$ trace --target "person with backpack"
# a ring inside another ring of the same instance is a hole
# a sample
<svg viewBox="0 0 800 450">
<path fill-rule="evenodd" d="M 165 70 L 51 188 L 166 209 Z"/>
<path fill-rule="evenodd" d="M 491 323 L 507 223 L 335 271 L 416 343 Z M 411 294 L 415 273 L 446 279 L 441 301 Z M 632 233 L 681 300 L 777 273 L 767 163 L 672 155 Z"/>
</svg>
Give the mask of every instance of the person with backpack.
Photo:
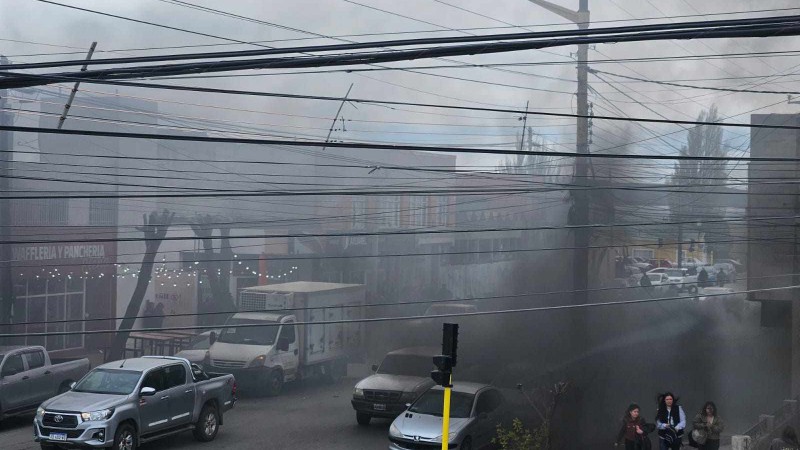
<svg viewBox="0 0 800 450">
<path fill-rule="evenodd" d="M 614 445 L 617 446 L 624 440 L 625 450 L 651 450 L 651 443 L 648 435 L 656 427 L 652 424 L 648 424 L 640 414 L 640 407 L 636 404 L 632 404 L 628 407 L 624 416 Z"/>
<path fill-rule="evenodd" d="M 777 438 L 772 441 L 769 450 L 796 450 L 800 449 L 800 444 L 798 440 L 797 434 L 795 430 L 792 426 L 788 426 L 784 428 L 781 438 Z"/>
<path fill-rule="evenodd" d="M 720 435 L 724 428 L 724 423 L 720 418 L 718 414 L 716 405 L 711 401 L 707 401 L 699 413 L 695 417 L 693 421 L 693 429 L 689 436 L 690 445 L 702 450 L 718 450 L 720 447 Z"/>
<path fill-rule="evenodd" d="M 660 446 L 660 450 L 679 450 L 682 444 L 682 438 L 686 425 L 686 416 L 682 407 L 678 405 L 678 400 L 670 391 L 659 396 L 658 404 L 659 404 L 656 420 Z"/>
</svg>

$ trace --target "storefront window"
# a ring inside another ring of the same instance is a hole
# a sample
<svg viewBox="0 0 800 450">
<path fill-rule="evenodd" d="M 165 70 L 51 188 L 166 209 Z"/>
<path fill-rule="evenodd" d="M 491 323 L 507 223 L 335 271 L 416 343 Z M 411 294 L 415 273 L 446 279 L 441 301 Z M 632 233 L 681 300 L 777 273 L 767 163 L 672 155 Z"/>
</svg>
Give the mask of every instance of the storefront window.
<svg viewBox="0 0 800 450">
<path fill-rule="evenodd" d="M 85 280 L 77 277 L 44 277 L 40 275 L 39 278 L 33 277 L 15 284 L 14 322 L 30 322 L 20 326 L 20 333 L 35 333 L 71 331 L 84 331 L 84 322 L 63 322 L 67 320 L 80 320 L 84 318 L 85 304 Z M 38 336 L 29 336 L 19 344 L 36 345 L 43 345 L 50 351 L 83 347 L 83 335 L 55 335 L 46 337 Z"/>
</svg>

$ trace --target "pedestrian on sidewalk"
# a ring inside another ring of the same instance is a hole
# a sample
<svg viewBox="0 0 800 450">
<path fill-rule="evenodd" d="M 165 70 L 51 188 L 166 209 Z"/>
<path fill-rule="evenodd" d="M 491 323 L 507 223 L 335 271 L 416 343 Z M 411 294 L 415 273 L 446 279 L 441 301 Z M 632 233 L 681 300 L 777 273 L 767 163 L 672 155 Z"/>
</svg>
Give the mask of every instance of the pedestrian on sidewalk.
<svg viewBox="0 0 800 450">
<path fill-rule="evenodd" d="M 724 286 L 727 281 L 727 275 L 723 268 L 720 268 L 716 278 L 717 279 L 717 283 L 719 287 L 724 287 Z"/>
<path fill-rule="evenodd" d="M 679 450 L 682 444 L 682 438 L 686 425 L 686 416 L 682 407 L 678 405 L 678 399 L 671 392 L 667 392 L 658 396 L 659 409 L 656 418 L 656 422 L 659 438 L 660 450 Z"/>
<path fill-rule="evenodd" d="M 788 426 L 784 428 L 781 438 L 777 438 L 773 440 L 768 450 L 800 450 L 800 443 L 798 443 L 798 439 L 797 434 L 795 430 L 792 426 Z"/>
<path fill-rule="evenodd" d="M 636 404 L 632 404 L 628 407 L 624 416 L 614 445 L 617 446 L 624 440 L 625 450 L 650 450 L 652 446 L 648 434 L 655 429 L 655 424 L 648 424 L 640 414 L 640 407 Z"/>
<path fill-rule="evenodd" d="M 697 448 L 701 450 L 718 450 L 720 447 L 720 435 L 724 429 L 724 423 L 719 416 L 717 410 L 715 403 L 711 401 L 707 401 L 699 413 L 694 417 L 692 435 L 697 443 Z"/>
<path fill-rule="evenodd" d="M 706 268 L 701 268 L 701 269 L 698 275 L 698 285 L 701 287 L 706 287 L 708 282 L 709 277 L 708 272 L 704 269 Z"/>
</svg>

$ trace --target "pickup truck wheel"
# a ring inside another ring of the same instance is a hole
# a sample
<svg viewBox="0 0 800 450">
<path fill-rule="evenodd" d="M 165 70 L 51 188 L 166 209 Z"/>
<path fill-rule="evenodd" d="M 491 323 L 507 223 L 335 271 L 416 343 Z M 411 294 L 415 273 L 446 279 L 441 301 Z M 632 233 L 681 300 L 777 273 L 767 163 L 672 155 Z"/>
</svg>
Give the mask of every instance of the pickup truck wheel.
<svg viewBox="0 0 800 450">
<path fill-rule="evenodd" d="M 688 292 L 691 294 L 696 294 L 698 291 L 698 287 L 696 286 L 691 286 L 688 288 Z"/>
<path fill-rule="evenodd" d="M 371 420 L 371 416 L 370 415 L 365 413 L 357 412 L 356 415 L 357 423 L 360 425 L 365 426 L 369 425 Z"/>
<path fill-rule="evenodd" d="M 269 374 L 268 379 L 267 377 L 266 394 L 269 396 L 275 396 L 279 395 L 282 390 L 284 381 L 282 372 L 276 370 Z"/>
<path fill-rule="evenodd" d="M 116 430 L 113 448 L 115 450 L 135 450 L 137 447 L 137 441 L 135 429 L 130 423 L 124 423 Z"/>
<path fill-rule="evenodd" d="M 195 425 L 194 436 L 198 441 L 205 442 L 212 441 L 217 435 L 219 428 L 219 415 L 217 409 L 211 405 L 205 405 L 200 414 L 198 422 Z"/>
</svg>

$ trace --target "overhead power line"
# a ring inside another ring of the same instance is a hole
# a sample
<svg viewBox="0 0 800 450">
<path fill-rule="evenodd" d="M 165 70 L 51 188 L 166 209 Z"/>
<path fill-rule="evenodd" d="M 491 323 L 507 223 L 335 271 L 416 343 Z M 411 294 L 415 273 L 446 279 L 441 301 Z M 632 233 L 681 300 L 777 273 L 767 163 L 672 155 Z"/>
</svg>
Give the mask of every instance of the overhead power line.
<svg viewBox="0 0 800 450">
<path fill-rule="evenodd" d="M 800 91 L 782 91 L 770 90 L 744 89 L 725 87 L 702 86 L 666 81 L 654 80 L 632 76 L 624 75 L 596 69 L 588 69 L 593 73 L 600 73 L 615 77 L 668 86 L 683 87 L 694 89 L 727 92 L 746 93 L 769 94 L 798 95 Z"/>
<path fill-rule="evenodd" d="M 503 53 L 515 51 L 556 47 L 567 45 L 709 38 L 760 37 L 791 36 L 800 34 L 800 16 L 788 16 L 762 19 L 745 19 L 726 21 L 715 21 L 662 25 L 652 25 L 539 33 L 521 33 L 514 35 L 487 37 L 466 36 L 462 37 L 417 39 L 391 43 L 391 41 L 294 48 L 280 51 L 285 52 L 336 51 L 362 48 L 425 45 L 441 40 L 473 39 L 478 44 L 463 44 L 403 50 L 386 50 L 367 52 L 295 57 L 234 60 L 106 69 L 53 74 L 57 76 L 72 76 L 82 79 L 125 79 L 158 76 L 221 72 L 254 69 L 294 68 L 384 63 L 388 62 L 440 57 Z M 28 74 L 13 73 L 0 83 L 0 88 L 20 88 L 52 83 L 52 81 Z M 650 27 L 656 30 L 668 30 L 648 32 L 629 31 L 637 27 Z M 186 58 L 178 54 L 175 59 Z M 16 68 L 28 67 L 23 65 Z"/>
</svg>

